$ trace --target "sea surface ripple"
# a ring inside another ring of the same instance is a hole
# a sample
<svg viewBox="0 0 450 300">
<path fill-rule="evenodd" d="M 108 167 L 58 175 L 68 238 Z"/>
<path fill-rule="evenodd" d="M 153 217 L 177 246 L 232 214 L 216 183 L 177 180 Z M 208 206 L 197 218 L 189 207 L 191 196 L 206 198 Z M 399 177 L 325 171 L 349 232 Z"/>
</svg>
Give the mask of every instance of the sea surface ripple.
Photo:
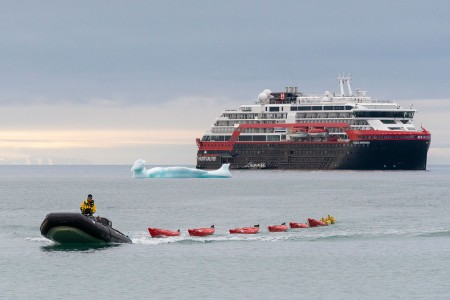
<svg viewBox="0 0 450 300">
<path fill-rule="evenodd" d="M 132 179 L 128 166 L 0 166 L 0 198 L 3 218 L 0 223 L 0 294 L 2 299 L 125 299 L 303 299 L 313 297 L 331 299 L 450 299 L 448 272 L 450 268 L 450 195 L 448 185 L 450 181 L 450 166 L 429 166 L 427 171 L 233 171 L 230 179 Z M 80 204 L 90 192 L 94 195 L 99 215 L 110 219 L 115 227 L 129 236 L 134 244 L 95 246 L 66 246 L 53 243 L 40 235 L 39 226 L 47 213 L 61 211 L 78 212 Z M 281 233 L 269 233 L 266 226 L 288 222 L 305 222 L 307 218 L 320 218 L 328 214 L 335 216 L 338 223 L 325 227 L 289 230 Z M 147 227 L 181 229 L 180 237 L 150 238 Z M 187 228 L 206 227 L 215 224 L 216 234 L 206 237 L 189 237 Z M 250 226 L 260 224 L 260 233 L 253 235 L 229 235 L 229 228 Z"/>
</svg>

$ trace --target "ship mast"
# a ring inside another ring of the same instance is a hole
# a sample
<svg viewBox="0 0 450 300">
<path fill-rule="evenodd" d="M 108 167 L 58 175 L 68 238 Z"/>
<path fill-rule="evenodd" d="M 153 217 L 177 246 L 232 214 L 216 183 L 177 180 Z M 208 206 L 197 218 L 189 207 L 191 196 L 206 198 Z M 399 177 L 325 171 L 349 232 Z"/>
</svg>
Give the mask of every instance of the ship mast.
<svg viewBox="0 0 450 300">
<path fill-rule="evenodd" d="M 342 97 L 346 96 L 345 93 L 344 89 L 345 83 L 347 86 L 348 94 L 347 96 L 353 96 L 352 90 L 351 87 L 351 76 L 349 75 L 341 74 L 343 75 L 339 75 L 338 79 L 340 87 L 341 94 L 341 98 Z"/>
</svg>

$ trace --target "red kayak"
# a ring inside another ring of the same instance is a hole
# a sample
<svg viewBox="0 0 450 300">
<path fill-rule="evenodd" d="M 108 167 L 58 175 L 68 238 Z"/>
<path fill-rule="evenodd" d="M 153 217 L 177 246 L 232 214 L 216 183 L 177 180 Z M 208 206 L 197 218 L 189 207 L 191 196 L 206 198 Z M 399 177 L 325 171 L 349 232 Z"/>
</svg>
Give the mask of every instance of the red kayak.
<svg viewBox="0 0 450 300">
<path fill-rule="evenodd" d="M 252 226 L 254 227 L 245 227 L 239 228 L 229 229 L 230 234 L 254 234 L 258 233 L 259 229 L 259 224 L 257 225 Z"/>
<path fill-rule="evenodd" d="M 215 230 L 214 225 L 213 225 L 209 228 L 204 228 L 188 229 L 188 231 L 190 236 L 205 236 L 214 234 Z"/>
<path fill-rule="evenodd" d="M 269 232 L 282 232 L 287 231 L 288 227 L 285 222 L 280 225 L 276 225 L 268 226 L 268 228 Z"/>
<path fill-rule="evenodd" d="M 175 236 L 179 236 L 180 234 L 180 230 L 175 231 L 163 229 L 157 228 L 148 228 L 148 230 L 151 236 L 154 237 L 162 237 Z"/>
<path fill-rule="evenodd" d="M 308 222 L 310 227 L 325 226 L 327 226 L 327 224 L 319 220 L 308 218 Z"/>
<path fill-rule="evenodd" d="M 291 229 L 292 228 L 308 228 L 309 226 L 309 225 L 305 223 L 301 223 L 291 222 L 289 224 Z"/>
</svg>

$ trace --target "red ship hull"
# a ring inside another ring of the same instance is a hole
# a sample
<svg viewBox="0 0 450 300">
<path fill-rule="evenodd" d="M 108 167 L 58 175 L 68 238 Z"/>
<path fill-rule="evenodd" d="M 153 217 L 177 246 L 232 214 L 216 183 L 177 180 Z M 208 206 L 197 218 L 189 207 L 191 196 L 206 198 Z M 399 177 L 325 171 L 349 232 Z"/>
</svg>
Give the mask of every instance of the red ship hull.
<svg viewBox="0 0 450 300">
<path fill-rule="evenodd" d="M 427 160 L 427 154 L 432 136 L 427 130 L 408 132 L 403 131 L 351 130 L 346 123 L 330 123 L 304 124 L 316 127 L 331 128 L 337 128 L 346 132 L 348 140 L 338 140 L 330 135 L 326 138 L 320 139 L 311 139 L 300 141 L 285 140 L 281 141 L 242 141 L 238 139 L 242 131 L 249 129 L 294 128 L 300 124 L 241 124 L 233 133 L 228 142 L 210 142 L 197 140 L 198 149 L 197 156 L 197 168 L 206 169 L 216 169 L 224 163 L 230 163 L 230 169 L 339 169 L 362 170 L 426 170 Z"/>
</svg>

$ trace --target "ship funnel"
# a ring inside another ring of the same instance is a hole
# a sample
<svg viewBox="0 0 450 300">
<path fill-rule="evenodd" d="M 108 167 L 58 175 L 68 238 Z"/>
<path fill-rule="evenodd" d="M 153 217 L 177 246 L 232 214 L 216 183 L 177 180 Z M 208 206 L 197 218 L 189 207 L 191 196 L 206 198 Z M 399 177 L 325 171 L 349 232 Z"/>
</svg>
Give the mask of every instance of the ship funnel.
<svg viewBox="0 0 450 300">
<path fill-rule="evenodd" d="M 298 87 L 285 87 L 285 92 L 288 93 L 296 93 L 294 94 L 298 93 Z"/>
</svg>

